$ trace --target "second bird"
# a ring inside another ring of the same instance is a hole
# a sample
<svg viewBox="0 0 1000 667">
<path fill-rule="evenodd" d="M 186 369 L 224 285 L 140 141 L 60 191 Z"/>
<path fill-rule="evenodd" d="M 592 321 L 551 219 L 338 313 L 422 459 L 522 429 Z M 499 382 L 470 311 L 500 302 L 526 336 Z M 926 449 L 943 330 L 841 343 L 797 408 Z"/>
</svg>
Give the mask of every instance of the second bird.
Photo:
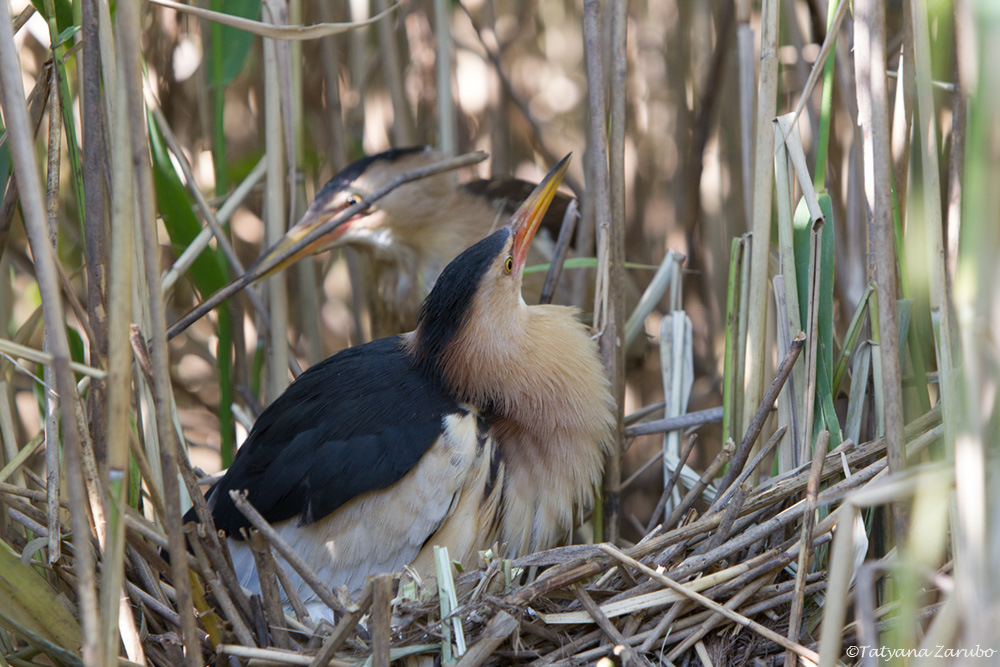
<svg viewBox="0 0 1000 667">
<path fill-rule="evenodd" d="M 229 492 L 246 490 L 248 499 L 329 586 L 343 585 L 357 595 L 368 575 L 411 567 L 423 577 L 433 577 L 433 545 L 447 546 L 451 559 L 471 568 L 479 552 L 499 540 L 511 557 L 555 546 L 571 532 L 575 508 L 587 507 L 600 480 L 613 422 L 613 402 L 594 341 L 572 307 L 525 304 L 520 291 L 529 245 L 567 167 L 568 156 L 556 166 L 504 226 L 461 253 L 442 272 L 422 306 L 415 331 L 350 348 L 310 368 L 261 414 L 227 474 L 206 494 L 217 527 L 227 532 L 240 583 L 253 591 L 260 590 L 252 555 L 238 533 L 250 524 L 234 506 Z M 330 615 L 298 577 L 289 573 L 298 591 L 318 616 Z"/>
<path fill-rule="evenodd" d="M 498 227 L 530 193 L 535 185 L 512 178 L 472 181 L 459 185 L 454 172 L 445 172 L 400 186 L 326 236 L 320 238 L 279 266 L 285 266 L 300 258 L 333 247 L 351 246 L 368 260 L 374 291 L 367 300 L 371 308 L 372 330 L 375 338 L 413 329 L 420 306 L 445 266 L 464 250 Z M 424 147 L 392 149 L 363 158 L 344 168 L 321 188 L 302 218 L 279 243 L 258 261 L 263 261 L 403 173 L 442 160 L 442 155 Z M 553 202 L 544 226 L 558 230 L 570 198 L 553 192 Z M 537 237 L 528 254 L 529 266 L 550 262 L 553 242 Z M 531 273 L 524 290 L 528 301 L 536 304 L 546 273 Z M 565 302 L 568 295 L 562 292 L 556 300 Z"/>
</svg>

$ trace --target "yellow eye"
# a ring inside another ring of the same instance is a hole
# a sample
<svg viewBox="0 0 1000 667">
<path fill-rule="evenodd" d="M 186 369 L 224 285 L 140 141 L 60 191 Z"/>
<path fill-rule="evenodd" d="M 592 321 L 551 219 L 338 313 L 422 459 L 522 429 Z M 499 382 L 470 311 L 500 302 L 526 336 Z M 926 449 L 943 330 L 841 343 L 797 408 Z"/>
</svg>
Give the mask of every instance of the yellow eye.
<svg viewBox="0 0 1000 667">
<path fill-rule="evenodd" d="M 351 194 L 347 196 L 346 201 L 345 199 L 347 207 L 353 206 L 361 202 L 361 198 L 356 195 Z"/>
<path fill-rule="evenodd" d="M 511 255 L 507 255 L 504 261 L 504 272 L 508 274 L 512 272 L 514 265 L 513 259 Z"/>
</svg>

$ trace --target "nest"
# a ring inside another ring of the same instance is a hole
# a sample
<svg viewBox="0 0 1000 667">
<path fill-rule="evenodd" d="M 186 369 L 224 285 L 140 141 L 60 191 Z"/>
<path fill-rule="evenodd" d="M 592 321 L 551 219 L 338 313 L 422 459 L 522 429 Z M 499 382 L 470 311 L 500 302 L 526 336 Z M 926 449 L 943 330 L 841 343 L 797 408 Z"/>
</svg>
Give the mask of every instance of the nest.
<svg viewBox="0 0 1000 667">
<path fill-rule="evenodd" d="M 256 527 L 249 536 L 261 575 L 262 595 L 250 597 L 237 585 L 223 540 L 196 525 L 186 526 L 193 599 L 190 605 L 177 603 L 182 594 L 171 585 L 177 566 L 162 557 L 168 540 L 153 524 L 130 510 L 125 515 L 126 552 L 123 589 L 131 603 L 120 608 L 136 631 L 129 655 L 138 650 L 149 664 L 166 665 L 194 663 L 315 665 L 382 664 L 412 656 L 467 665 L 496 664 L 562 665 L 592 663 L 603 658 L 641 664 L 683 664 L 695 656 L 705 664 L 721 665 L 781 661 L 786 654 L 816 661 L 819 648 L 815 639 L 827 595 L 848 600 L 848 581 L 831 582 L 828 564 L 851 558 L 827 547 L 852 506 L 844 500 L 864 487 L 880 484 L 888 472 L 883 439 L 856 446 L 849 441 L 809 464 L 754 486 L 749 479 L 768 446 L 700 513 L 693 509 L 725 463 L 739 459 L 739 448 L 726 447 L 659 526 L 628 548 L 607 544 L 567 546 L 511 560 L 486 557 L 478 570 L 439 577 L 439 590 L 419 593 L 390 574 L 371 578 L 358 599 L 327 589 L 289 555 L 288 550 L 242 497 L 235 500 Z M 275 552 L 287 559 L 335 612 L 333 624 L 311 620 L 294 594 L 285 610 L 280 593 L 286 575 L 275 564 Z M 44 537 L 44 494 L 4 485 L 1 489 L 11 517 Z M 51 583 L 73 597 L 79 573 L 74 543 L 64 542 L 62 560 L 47 573 Z M 914 457 L 940 436 L 939 413 L 931 413 L 907 428 L 908 455 Z M 17 638 L 58 661 L 72 663 L 73 647 L 26 626 Z M 857 622 L 844 627 L 838 619 L 834 635 L 838 657 L 862 629 Z M 856 573 L 868 550 L 865 540 L 848 546 Z M 872 606 L 868 613 L 869 631 L 877 632 L 880 612 Z"/>
</svg>

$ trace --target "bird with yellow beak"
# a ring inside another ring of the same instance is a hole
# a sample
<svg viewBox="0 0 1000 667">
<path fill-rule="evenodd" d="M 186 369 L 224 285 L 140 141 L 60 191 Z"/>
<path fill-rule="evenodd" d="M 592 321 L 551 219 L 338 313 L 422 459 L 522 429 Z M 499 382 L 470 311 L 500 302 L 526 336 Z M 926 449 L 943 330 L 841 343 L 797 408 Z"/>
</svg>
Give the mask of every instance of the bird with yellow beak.
<svg viewBox="0 0 1000 667">
<path fill-rule="evenodd" d="M 512 557 L 555 546 L 570 534 L 575 508 L 587 508 L 600 478 L 612 428 L 614 405 L 594 341 L 572 307 L 526 304 L 521 295 L 522 277 L 531 240 L 567 168 L 569 155 L 551 171 L 505 225 L 465 250 L 444 268 L 422 306 L 414 331 L 347 349 L 308 369 L 262 413 L 227 473 L 206 495 L 216 526 L 227 533 L 240 583 L 252 591 L 260 590 L 252 555 L 239 533 L 250 524 L 231 502 L 230 491 L 245 490 L 249 501 L 330 587 L 342 585 L 356 595 L 369 574 L 402 571 L 407 564 L 424 578 L 433 578 L 433 545 L 447 546 L 450 557 L 468 568 L 476 563 L 477 553 L 499 541 Z M 300 596 L 322 617 L 330 614 L 296 574 L 285 567 Z"/>
<path fill-rule="evenodd" d="M 448 171 L 399 186 L 327 234 L 320 237 L 278 265 L 275 271 L 303 258 L 328 249 L 350 247 L 366 260 L 371 280 L 367 293 L 373 334 L 376 338 L 410 330 L 415 326 L 420 306 L 446 265 L 460 253 L 500 225 L 534 189 L 534 184 L 512 178 L 480 179 L 459 183 L 454 172 Z M 426 147 L 395 148 L 359 159 L 339 172 L 321 188 L 303 216 L 278 243 L 257 261 L 264 263 L 324 223 L 406 172 L 442 161 L 442 155 Z M 549 215 L 543 215 L 545 229 L 528 248 L 529 266 L 549 263 L 555 247 L 549 230 L 558 230 L 571 197 L 553 192 Z M 546 273 L 531 273 L 523 291 L 528 302 L 537 304 Z M 567 303 L 569 290 L 565 283 L 555 301 Z"/>
</svg>

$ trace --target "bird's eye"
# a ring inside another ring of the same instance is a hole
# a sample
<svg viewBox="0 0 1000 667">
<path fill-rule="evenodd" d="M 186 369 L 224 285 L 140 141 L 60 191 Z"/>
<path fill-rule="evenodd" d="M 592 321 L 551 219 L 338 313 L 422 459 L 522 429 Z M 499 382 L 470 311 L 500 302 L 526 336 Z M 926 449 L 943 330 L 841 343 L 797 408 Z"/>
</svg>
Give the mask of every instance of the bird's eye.
<svg viewBox="0 0 1000 667">
<path fill-rule="evenodd" d="M 513 259 L 511 255 L 507 255 L 504 261 L 504 272 L 508 274 L 512 272 L 514 265 Z"/>
<path fill-rule="evenodd" d="M 356 195 L 348 195 L 345 201 L 348 207 L 353 206 L 361 202 L 361 198 Z"/>
</svg>

